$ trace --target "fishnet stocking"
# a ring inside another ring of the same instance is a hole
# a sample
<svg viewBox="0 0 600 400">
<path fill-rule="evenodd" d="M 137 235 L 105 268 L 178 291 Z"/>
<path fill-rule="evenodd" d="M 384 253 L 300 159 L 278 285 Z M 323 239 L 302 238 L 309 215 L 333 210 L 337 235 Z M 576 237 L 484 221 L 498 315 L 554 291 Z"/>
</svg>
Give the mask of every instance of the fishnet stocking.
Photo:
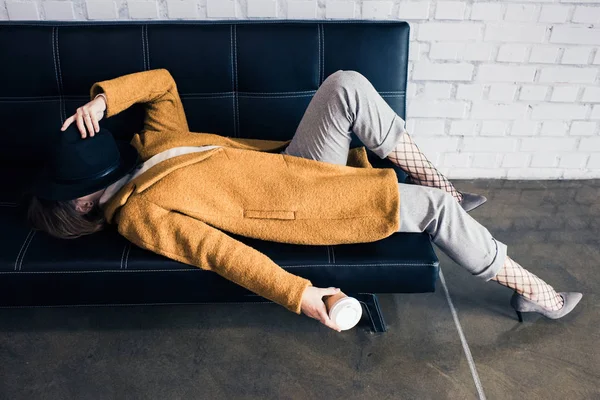
<svg viewBox="0 0 600 400">
<path fill-rule="evenodd" d="M 400 138 L 393 151 L 386 157 L 409 175 L 411 181 L 417 184 L 441 189 L 451 194 L 459 203 L 462 199 L 462 195 L 446 177 L 440 173 L 419 149 L 409 134 L 405 132 Z"/>
<path fill-rule="evenodd" d="M 544 307 L 550 310 L 558 310 L 562 308 L 564 300 L 552 287 L 539 278 L 522 267 L 508 256 L 502 268 L 496 276 L 491 279 L 502 285 L 513 289 L 518 293 L 530 300 L 535 302 Z"/>
</svg>

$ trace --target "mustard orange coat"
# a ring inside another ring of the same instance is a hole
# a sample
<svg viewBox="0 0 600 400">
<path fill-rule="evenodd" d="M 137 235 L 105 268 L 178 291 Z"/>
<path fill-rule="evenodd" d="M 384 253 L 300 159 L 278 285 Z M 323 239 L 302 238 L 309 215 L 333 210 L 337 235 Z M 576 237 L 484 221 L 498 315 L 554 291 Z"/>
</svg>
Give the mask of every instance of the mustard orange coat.
<svg viewBox="0 0 600 400">
<path fill-rule="evenodd" d="M 163 150 L 180 146 L 218 145 L 222 147 L 203 152 L 184 155 L 163 161 L 127 184 L 103 206 L 107 221 L 117 224 L 119 233 L 138 246 L 181 262 L 214 272 L 299 314 L 302 294 L 311 281 L 287 272 L 262 253 L 230 237 L 226 232 L 264 240 L 295 244 L 328 245 L 377 241 L 397 232 L 399 225 L 399 196 L 395 172 L 391 169 L 373 169 L 367 160 L 364 147 L 351 150 L 348 165 L 344 166 L 280 154 L 289 142 L 231 138 L 213 134 L 189 132 L 185 114 L 173 79 L 167 70 L 151 70 L 97 83 L 91 89 L 91 96 L 104 92 L 107 98 L 107 117 L 112 117 L 135 103 L 144 103 L 146 110 L 144 130 L 134 136 L 131 142 L 137 149 L 143 162 Z"/>
</svg>

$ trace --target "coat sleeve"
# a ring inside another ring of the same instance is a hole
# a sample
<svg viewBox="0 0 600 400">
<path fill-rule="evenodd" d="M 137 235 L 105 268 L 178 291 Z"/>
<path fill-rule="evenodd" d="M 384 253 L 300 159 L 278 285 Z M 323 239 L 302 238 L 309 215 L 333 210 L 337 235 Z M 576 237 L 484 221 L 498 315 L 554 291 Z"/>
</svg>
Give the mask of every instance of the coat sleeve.
<svg viewBox="0 0 600 400">
<path fill-rule="evenodd" d="M 131 199 L 119 212 L 118 231 L 134 244 L 177 261 L 215 272 L 225 278 L 259 295 L 277 303 L 297 314 L 301 314 L 301 299 L 305 288 L 312 285 L 310 281 L 287 272 L 262 253 L 232 238 L 223 232 L 201 221 L 177 212 L 166 210 L 154 204 L 141 199 Z"/>
<path fill-rule="evenodd" d="M 174 81 L 170 73 L 164 69 L 157 69 L 122 76 L 114 79 L 95 83 L 92 87 L 90 93 L 93 99 L 98 93 L 105 93 L 107 100 L 107 117 L 113 116 L 125 110 L 134 104 L 139 103 L 144 104 L 146 111 L 144 126 L 144 131 L 171 132 L 188 132 L 188 126 L 184 110 Z"/>
</svg>

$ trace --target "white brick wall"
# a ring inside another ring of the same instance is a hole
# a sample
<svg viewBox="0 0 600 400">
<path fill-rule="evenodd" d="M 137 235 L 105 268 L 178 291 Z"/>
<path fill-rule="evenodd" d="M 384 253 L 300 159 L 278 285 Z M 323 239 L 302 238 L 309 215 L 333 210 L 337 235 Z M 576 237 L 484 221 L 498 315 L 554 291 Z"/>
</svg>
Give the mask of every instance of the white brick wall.
<svg viewBox="0 0 600 400">
<path fill-rule="evenodd" d="M 247 16 L 251 18 L 270 18 L 277 17 L 277 5 L 275 0 L 248 0 L 247 9 Z"/>
<path fill-rule="evenodd" d="M 59 20 L 73 20 L 74 16 L 73 3 L 70 1 L 44 1 L 42 5 L 46 19 Z"/>
<path fill-rule="evenodd" d="M 411 37 L 407 126 L 426 155 L 452 178 L 565 179 L 600 178 L 600 0 L 0 0 L 0 19 L 22 20 L 235 19 L 344 19 L 407 20 L 411 25 Z"/>
<path fill-rule="evenodd" d="M 143 19 L 145 20 L 150 19 L 154 19 L 158 18 L 158 5 L 156 1 L 138 1 L 130 0 L 128 3 L 129 14 L 132 19 Z"/>
<path fill-rule="evenodd" d="M 171 19 L 196 19 L 198 16 L 198 9 L 197 2 L 188 0 L 167 0 L 167 4 L 168 16 Z"/>
<path fill-rule="evenodd" d="M 564 23 L 567 21 L 570 10 L 570 7 L 561 5 L 543 5 L 539 19 L 539 22 Z"/>
<path fill-rule="evenodd" d="M 12 2 L 12 1 L 5 4 L 8 14 L 9 19 L 14 20 L 35 20 L 39 19 L 39 15 L 37 3 L 28 2 L 30 3 Z"/>
<path fill-rule="evenodd" d="M 88 0 L 86 3 L 87 17 L 91 20 L 110 20 L 118 18 L 118 13 L 117 8 L 115 2 L 100 0 L 92 1 Z"/>
<path fill-rule="evenodd" d="M 301 0 L 299 1 L 291 0 L 287 2 L 288 9 L 288 13 L 287 15 L 289 19 L 312 19 L 316 18 L 317 6 L 317 0 Z"/>
</svg>

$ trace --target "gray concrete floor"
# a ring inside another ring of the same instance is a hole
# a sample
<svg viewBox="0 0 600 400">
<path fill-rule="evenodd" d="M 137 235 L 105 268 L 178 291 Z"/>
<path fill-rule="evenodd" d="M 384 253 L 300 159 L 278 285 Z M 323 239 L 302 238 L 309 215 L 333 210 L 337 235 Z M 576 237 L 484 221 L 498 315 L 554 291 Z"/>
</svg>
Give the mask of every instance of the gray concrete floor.
<svg viewBox="0 0 600 400">
<path fill-rule="evenodd" d="M 361 328 L 339 334 L 306 317 L 293 314 L 274 304 L 166 306 L 142 307 L 0 310 L 0 399 L 319 399 L 478 399 L 600 399 L 600 277 L 600 181 L 529 182 L 477 180 L 456 182 L 459 189 L 485 194 L 490 201 L 471 214 L 509 247 L 509 255 L 560 290 L 584 292 L 583 300 L 573 313 L 556 322 L 537 315 L 525 314 L 525 323 L 519 324 L 508 302 L 512 291 L 492 282 L 483 284 L 439 252 L 445 282 L 438 282 L 437 293 L 381 295 L 380 300 L 390 331 L 376 336 Z M 445 288 L 455 308 L 457 319 L 453 318 Z"/>
</svg>

